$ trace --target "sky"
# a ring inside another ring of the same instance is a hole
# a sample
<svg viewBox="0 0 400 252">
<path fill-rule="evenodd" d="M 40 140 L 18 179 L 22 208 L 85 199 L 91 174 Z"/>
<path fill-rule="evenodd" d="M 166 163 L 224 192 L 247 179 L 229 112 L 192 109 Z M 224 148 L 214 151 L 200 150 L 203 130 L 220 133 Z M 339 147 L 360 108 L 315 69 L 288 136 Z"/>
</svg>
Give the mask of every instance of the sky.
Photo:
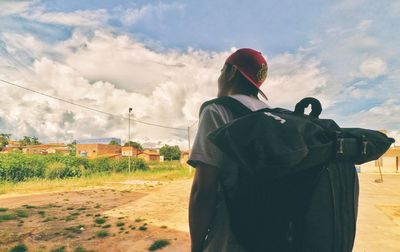
<svg viewBox="0 0 400 252">
<path fill-rule="evenodd" d="M 320 100 L 324 110 L 321 117 L 334 119 L 341 127 L 359 127 L 388 130 L 390 135 L 400 140 L 400 46 L 400 1 L 392 0 L 373 1 L 369 0 L 309 0 L 299 1 L 291 0 L 217 1 L 213 0 L 193 1 L 107 1 L 50 0 L 16 1 L 0 0 L 0 79 L 71 102 L 64 102 L 19 88 L 0 81 L 0 133 L 11 133 L 14 140 L 26 135 L 38 137 L 42 142 L 70 142 L 75 139 L 117 137 L 126 142 L 128 135 L 128 108 L 132 106 L 131 140 L 139 141 L 149 148 L 167 144 L 176 144 L 186 150 L 188 145 L 188 132 L 192 142 L 195 135 L 199 107 L 203 102 L 216 96 L 218 76 L 226 58 L 238 48 L 249 47 L 260 51 L 267 59 L 269 67 L 268 77 L 262 88 L 269 98 L 268 103 L 271 107 L 283 107 L 291 110 L 302 97 L 313 96 Z M 106 114 L 70 104 L 72 103 L 102 111 Z M 167 126 L 162 128 L 139 122 Z"/>
</svg>

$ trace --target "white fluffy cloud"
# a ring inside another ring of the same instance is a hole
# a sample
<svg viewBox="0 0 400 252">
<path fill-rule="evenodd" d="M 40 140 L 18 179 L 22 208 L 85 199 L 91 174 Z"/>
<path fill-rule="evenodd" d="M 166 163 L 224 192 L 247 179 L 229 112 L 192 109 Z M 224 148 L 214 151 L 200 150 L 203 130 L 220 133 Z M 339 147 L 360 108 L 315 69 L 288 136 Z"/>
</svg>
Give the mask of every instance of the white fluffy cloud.
<svg viewBox="0 0 400 252">
<path fill-rule="evenodd" d="M 22 1 L 24 0 L 18 1 L 7 0 L 4 0 L 0 1 L 0 16 L 4 16 L 11 15 L 23 12 L 29 9 L 29 8 L 32 4 L 35 1 L 28 1 L 30 0 Z"/>
<path fill-rule="evenodd" d="M 371 79 L 378 77 L 385 74 L 387 70 L 387 65 L 386 63 L 383 59 L 376 57 L 372 58 L 369 58 L 364 60 L 359 67 L 359 72 L 355 75 L 358 77 L 365 77 Z"/>
<path fill-rule="evenodd" d="M 18 56 L 25 50 L 36 56 L 27 73 L 21 74 L 3 72 L 0 77 L 7 78 L 24 86 L 77 103 L 100 110 L 127 117 L 127 109 L 132 106 L 135 119 L 183 129 L 181 130 L 165 129 L 136 123 L 132 124 L 132 138 L 143 142 L 150 146 L 159 145 L 163 143 L 175 143 L 184 148 L 187 144 L 186 128 L 197 120 L 199 107 L 203 101 L 215 97 L 217 90 L 217 78 L 224 61 L 231 51 L 214 53 L 190 49 L 184 52 L 173 51 L 155 52 L 133 39 L 123 35 L 118 36 L 102 31 L 96 31 L 93 36 L 85 35 L 77 31 L 69 40 L 53 45 L 52 50 L 46 50 L 46 43 L 32 40 L 13 46 L 11 42 L 17 40 L 13 35 L 4 36 L 6 48 Z M 83 138 L 112 136 L 126 139 L 128 121 L 122 118 L 104 115 L 2 84 L 2 89 L 6 98 L 0 106 L 0 124 L 1 128 L 17 136 L 28 135 L 37 135 L 44 141 L 69 141 L 76 138 Z M 271 72 L 264 89 L 269 96 L 272 106 L 281 106 L 292 107 L 302 96 L 321 95 L 326 105 L 331 102 L 321 90 L 327 82 L 327 77 L 317 61 L 298 54 L 284 54 L 269 60 Z M 54 50 L 63 55 L 54 58 Z M 191 130 L 192 138 L 196 130 Z"/>
<path fill-rule="evenodd" d="M 109 16 L 106 10 L 98 9 L 100 10 L 79 10 L 72 12 L 68 13 L 62 12 L 46 12 L 44 8 L 40 7 L 35 7 L 34 9 L 24 13 L 22 16 L 28 19 L 40 22 L 54 24 L 59 24 L 69 26 L 96 26 L 104 23 L 108 20 Z"/>
</svg>

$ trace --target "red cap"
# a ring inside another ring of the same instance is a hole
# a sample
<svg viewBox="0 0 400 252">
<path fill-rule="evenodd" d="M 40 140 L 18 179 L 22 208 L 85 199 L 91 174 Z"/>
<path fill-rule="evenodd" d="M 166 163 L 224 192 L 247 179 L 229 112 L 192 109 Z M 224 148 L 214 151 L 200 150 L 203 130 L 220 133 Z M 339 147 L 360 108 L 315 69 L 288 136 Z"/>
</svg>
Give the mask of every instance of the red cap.
<svg viewBox="0 0 400 252">
<path fill-rule="evenodd" d="M 252 83 L 255 87 L 261 91 L 260 87 L 265 80 L 267 76 L 268 67 L 265 59 L 261 53 L 252 49 L 248 48 L 237 49 L 239 50 L 230 55 L 226 61 L 226 63 L 236 66 L 243 76 Z"/>
</svg>

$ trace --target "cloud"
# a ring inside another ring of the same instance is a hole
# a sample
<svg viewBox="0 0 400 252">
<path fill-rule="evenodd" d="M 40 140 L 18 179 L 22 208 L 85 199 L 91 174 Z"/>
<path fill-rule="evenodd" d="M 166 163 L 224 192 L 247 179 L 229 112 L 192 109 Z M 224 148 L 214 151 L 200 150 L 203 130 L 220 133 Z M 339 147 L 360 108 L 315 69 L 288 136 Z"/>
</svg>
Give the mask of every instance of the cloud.
<svg viewBox="0 0 400 252">
<path fill-rule="evenodd" d="M 44 23 L 57 24 L 69 26 L 78 26 L 82 27 L 89 26 L 97 26 L 103 24 L 108 20 L 109 16 L 106 10 L 102 9 L 94 10 L 79 10 L 72 12 L 67 13 L 65 12 L 48 12 L 42 7 L 37 7 L 32 10 L 28 12 L 25 12 L 22 16 L 28 19 Z"/>
<path fill-rule="evenodd" d="M 16 14 L 22 13 L 26 11 L 30 8 L 30 6 L 34 4 L 37 1 L 28 1 L 30 0 L 22 1 L 24 0 L 19 1 L 7 0 L 4 0 L 0 1 L 0 17 L 3 16 L 15 15 Z"/>
<path fill-rule="evenodd" d="M 184 5 L 174 2 L 172 3 L 164 3 L 150 4 L 138 7 L 123 9 L 120 7 L 115 9 L 120 13 L 119 19 L 124 25 L 129 26 L 136 24 L 137 22 L 147 18 L 150 19 L 157 20 L 162 22 L 163 19 L 167 19 L 171 15 L 183 15 L 184 11 Z"/>
<path fill-rule="evenodd" d="M 271 59 L 269 65 L 270 72 L 263 89 L 271 101 L 275 106 L 280 106 L 293 109 L 295 104 L 303 98 L 309 96 L 313 96 L 320 99 L 325 108 L 327 108 L 333 104 L 332 95 L 328 96 L 326 87 L 330 78 L 325 69 L 320 64 L 318 60 L 308 57 L 300 53 L 296 54 L 284 53 L 286 54 L 279 55 Z"/>
<path fill-rule="evenodd" d="M 145 142 L 152 146 L 158 144 L 175 143 L 185 149 L 187 145 L 187 127 L 198 119 L 198 110 L 202 102 L 215 96 L 217 91 L 217 79 L 224 61 L 231 51 L 217 53 L 191 49 L 184 51 L 171 50 L 163 52 L 156 52 L 126 35 L 114 35 L 105 31 L 98 30 L 91 35 L 87 35 L 77 30 L 70 39 L 50 46 L 43 42 L 35 41 L 23 34 L 18 36 L 27 37 L 18 46 L 8 44 L 19 39 L 10 35 L 5 39 L 6 47 L 14 54 L 20 54 L 25 50 L 36 56 L 27 62 L 30 73 L 8 75 L 7 71 L 1 72 L 0 77 L 12 77 L 12 81 L 50 95 L 63 98 L 69 101 L 114 114 L 119 116 L 108 116 L 8 86 L 4 90 L 5 101 L 0 105 L 0 116 L 7 125 L 13 125 L 3 129 L 19 136 L 35 133 L 43 141 L 70 141 L 77 138 L 85 138 L 115 136 L 126 140 L 128 123 L 126 119 L 128 107 L 133 107 L 133 119 L 179 128 L 182 130 L 161 128 L 135 123 L 131 124 L 132 139 Z M 317 60 L 308 58 L 300 54 L 286 54 L 271 58 L 269 79 L 265 85 L 265 89 L 271 101 L 271 105 L 291 107 L 303 96 L 316 95 L 323 99 L 325 104 L 330 104 L 331 100 L 321 90 L 327 83 L 327 75 Z M 191 129 L 191 137 L 194 137 L 195 129 Z M 63 55 L 55 56 L 53 50 Z M 47 46 L 55 49 L 46 50 Z"/>
<path fill-rule="evenodd" d="M 365 77 L 371 79 L 384 75 L 387 71 L 387 66 L 386 62 L 382 59 L 378 57 L 373 57 L 375 58 L 368 58 L 363 61 L 359 67 L 359 72 L 355 74 L 358 77 Z"/>
</svg>

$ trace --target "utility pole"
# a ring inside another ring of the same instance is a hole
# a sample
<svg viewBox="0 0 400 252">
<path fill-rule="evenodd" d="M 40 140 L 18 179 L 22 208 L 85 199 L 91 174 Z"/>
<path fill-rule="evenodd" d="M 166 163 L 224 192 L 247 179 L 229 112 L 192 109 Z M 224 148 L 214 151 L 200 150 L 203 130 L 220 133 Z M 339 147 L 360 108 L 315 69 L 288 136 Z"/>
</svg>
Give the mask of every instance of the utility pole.
<svg viewBox="0 0 400 252">
<path fill-rule="evenodd" d="M 130 106 L 128 114 L 128 146 L 131 147 L 130 144 L 130 117 L 132 109 Z M 131 157 L 132 153 L 130 152 L 128 156 L 128 164 L 129 176 L 131 172 Z M 129 148 L 130 150 L 132 149 L 130 148 Z"/>
</svg>

